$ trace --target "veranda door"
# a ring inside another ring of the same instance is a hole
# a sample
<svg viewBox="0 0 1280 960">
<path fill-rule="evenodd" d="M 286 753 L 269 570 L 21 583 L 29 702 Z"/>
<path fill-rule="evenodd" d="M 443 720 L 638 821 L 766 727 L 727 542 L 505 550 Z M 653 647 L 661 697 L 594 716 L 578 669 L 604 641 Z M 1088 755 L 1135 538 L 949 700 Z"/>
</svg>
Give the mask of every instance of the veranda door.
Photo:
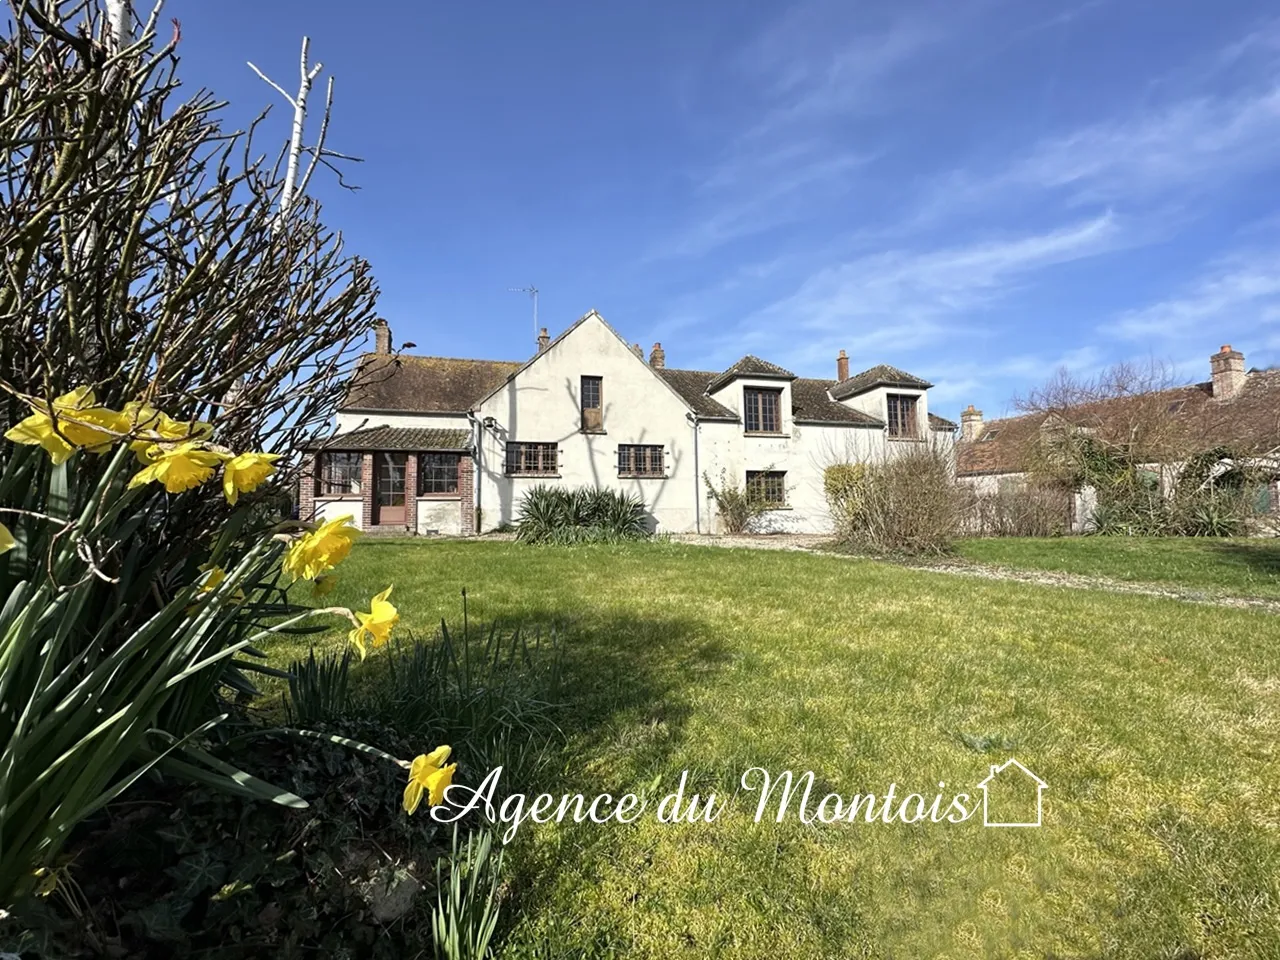
<svg viewBox="0 0 1280 960">
<path fill-rule="evenodd" d="M 406 517 L 405 507 L 406 501 L 405 479 L 406 469 L 406 453 L 397 453 L 380 452 L 375 454 L 375 493 L 373 523 L 379 525 L 403 525 Z"/>
</svg>

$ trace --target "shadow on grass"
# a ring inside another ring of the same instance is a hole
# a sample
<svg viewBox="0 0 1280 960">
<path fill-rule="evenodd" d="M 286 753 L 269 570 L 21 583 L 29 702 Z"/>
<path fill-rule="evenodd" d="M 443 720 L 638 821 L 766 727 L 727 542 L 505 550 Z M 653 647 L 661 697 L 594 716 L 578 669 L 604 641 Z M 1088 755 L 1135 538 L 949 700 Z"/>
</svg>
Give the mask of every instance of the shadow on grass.
<svg viewBox="0 0 1280 960">
<path fill-rule="evenodd" d="M 1209 541 L 1213 553 L 1220 561 L 1253 577 L 1280 583 L 1280 538 L 1271 541 L 1253 542 L 1237 540 Z"/>
</svg>

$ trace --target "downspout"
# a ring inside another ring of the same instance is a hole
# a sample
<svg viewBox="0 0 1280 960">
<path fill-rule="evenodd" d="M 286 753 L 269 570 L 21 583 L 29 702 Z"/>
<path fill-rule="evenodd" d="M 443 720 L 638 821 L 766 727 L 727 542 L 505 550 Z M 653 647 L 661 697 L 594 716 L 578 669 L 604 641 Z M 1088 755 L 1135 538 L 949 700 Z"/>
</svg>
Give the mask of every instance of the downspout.
<svg viewBox="0 0 1280 960">
<path fill-rule="evenodd" d="M 476 536 L 480 534 L 480 520 L 482 516 L 481 502 L 482 482 L 482 425 L 472 410 L 467 410 L 466 415 L 472 427 L 472 452 L 474 456 L 475 466 L 473 481 L 474 488 L 473 521 Z"/>
<path fill-rule="evenodd" d="M 701 534 L 700 514 L 701 492 L 701 479 L 699 463 L 699 421 L 695 414 L 687 412 L 686 417 L 693 427 L 693 436 L 695 495 L 695 530 L 697 534 Z"/>
</svg>

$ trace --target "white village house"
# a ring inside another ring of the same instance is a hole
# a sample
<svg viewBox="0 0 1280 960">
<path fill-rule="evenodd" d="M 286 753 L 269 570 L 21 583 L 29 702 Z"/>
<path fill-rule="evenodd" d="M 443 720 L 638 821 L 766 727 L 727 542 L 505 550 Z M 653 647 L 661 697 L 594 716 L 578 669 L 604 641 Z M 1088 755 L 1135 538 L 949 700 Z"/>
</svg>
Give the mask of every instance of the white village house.
<svg viewBox="0 0 1280 960">
<path fill-rule="evenodd" d="M 704 478 L 751 486 L 777 504 L 757 522 L 760 530 L 819 534 L 832 528 L 823 488 L 823 471 L 830 463 L 885 458 L 913 443 L 952 442 L 956 424 L 928 412 L 929 382 L 885 364 L 850 377 L 845 352 L 841 350 L 833 380 L 804 378 L 750 355 L 720 373 L 668 368 L 659 343 L 646 360 L 639 345 L 630 345 L 594 310 L 551 341 L 544 327 L 532 358 L 515 362 L 396 355 L 386 323 L 376 326 L 376 351 L 366 354 L 338 417 L 336 435 L 307 455 L 310 467 L 300 493 L 300 515 L 328 518 L 348 513 L 366 531 L 453 535 L 483 532 L 517 520 L 522 495 L 537 484 L 615 488 L 640 496 L 656 532 L 721 532 Z"/>
</svg>

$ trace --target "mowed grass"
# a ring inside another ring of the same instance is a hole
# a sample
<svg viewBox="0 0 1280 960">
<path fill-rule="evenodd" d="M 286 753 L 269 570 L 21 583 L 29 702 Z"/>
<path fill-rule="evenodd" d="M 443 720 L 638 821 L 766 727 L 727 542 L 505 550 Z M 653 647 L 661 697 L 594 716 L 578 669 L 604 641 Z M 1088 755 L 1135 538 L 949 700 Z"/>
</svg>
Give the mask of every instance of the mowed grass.
<svg viewBox="0 0 1280 960">
<path fill-rule="evenodd" d="M 689 770 L 690 789 L 734 800 L 717 822 L 695 826 L 658 824 L 650 814 L 633 825 L 525 825 L 510 850 L 504 957 L 951 957 L 1263 958 L 1280 956 L 1280 617 L 1157 598 L 979 580 L 838 557 L 662 544 L 561 549 L 488 542 L 381 542 L 365 539 L 343 565 L 335 602 L 359 604 L 391 582 L 404 629 L 429 633 L 441 617 L 460 620 L 459 591 L 467 587 L 471 618 L 556 626 L 563 640 L 566 702 L 558 714 L 564 748 L 549 755 L 532 789 L 622 794 L 660 777 L 664 794 Z M 966 792 L 1007 756 L 1015 756 L 1048 783 L 1041 829 L 984 829 L 980 816 L 963 823 L 752 823 L 756 795 L 737 791 L 747 767 L 815 772 L 821 793 L 907 793 Z M 461 749 L 459 781 L 481 781 Z"/>
<path fill-rule="evenodd" d="M 1280 599 L 1280 539 L 1153 538 L 1131 537 L 1067 537 L 1059 538 L 985 538 L 960 541 L 959 554 L 969 560 L 1021 570 L 1040 570 L 1178 587 L 1186 591 L 1230 596 Z"/>
</svg>

